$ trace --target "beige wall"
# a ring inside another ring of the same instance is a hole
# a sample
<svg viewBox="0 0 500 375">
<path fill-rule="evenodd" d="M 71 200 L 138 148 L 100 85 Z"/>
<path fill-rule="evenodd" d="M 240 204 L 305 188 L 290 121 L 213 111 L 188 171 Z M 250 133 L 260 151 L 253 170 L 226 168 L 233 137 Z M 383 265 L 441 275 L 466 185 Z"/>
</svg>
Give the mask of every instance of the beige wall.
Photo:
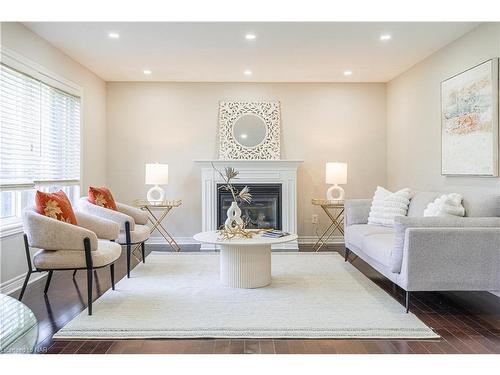
<svg viewBox="0 0 500 375">
<path fill-rule="evenodd" d="M 77 84 L 83 88 L 82 137 L 82 184 L 84 188 L 90 184 L 106 184 L 106 118 L 105 105 L 106 85 L 104 81 L 87 69 L 35 34 L 19 23 L 1 23 L 1 45 L 44 67 L 62 77 Z M 3 286 L 7 282 L 12 281 L 26 272 L 26 264 L 21 235 L 17 234 L 0 240 L 1 269 L 0 274 L 0 282 Z"/>
<path fill-rule="evenodd" d="M 389 189 L 398 189 L 406 186 L 421 190 L 449 191 L 466 192 L 470 190 L 500 193 L 500 178 L 458 177 L 449 177 L 441 176 L 440 93 L 440 82 L 483 61 L 500 56 L 500 23 L 484 24 L 442 49 L 387 84 L 387 172 Z"/>
<path fill-rule="evenodd" d="M 215 158 L 217 154 L 218 100 L 277 100 L 281 101 L 282 125 L 282 158 L 305 160 L 299 170 L 298 183 L 298 233 L 302 236 L 315 235 L 315 229 L 311 223 L 311 214 L 320 212 L 311 207 L 310 200 L 314 197 L 323 197 L 327 187 L 324 182 L 324 166 L 326 161 L 345 161 L 349 163 L 349 180 L 346 189 L 348 197 L 371 197 L 376 184 L 384 185 L 386 180 L 385 84 L 251 84 L 185 83 L 147 83 L 107 82 L 107 122 L 108 156 L 107 161 L 108 183 L 118 200 L 129 202 L 136 198 L 144 197 L 149 187 L 144 185 L 144 163 L 149 162 L 169 163 L 169 183 L 166 194 L 171 198 L 183 198 L 184 205 L 169 218 L 168 224 L 175 236 L 188 237 L 201 230 L 201 207 L 200 168 L 192 161 L 198 159 Z M 326 224 L 326 217 L 320 215 L 320 224 Z"/>
</svg>

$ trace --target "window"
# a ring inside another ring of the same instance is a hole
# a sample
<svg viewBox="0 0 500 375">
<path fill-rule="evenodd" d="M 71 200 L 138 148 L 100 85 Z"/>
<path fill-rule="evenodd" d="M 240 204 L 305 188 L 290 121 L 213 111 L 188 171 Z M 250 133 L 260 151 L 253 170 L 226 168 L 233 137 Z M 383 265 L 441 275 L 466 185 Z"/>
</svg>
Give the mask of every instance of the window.
<svg viewBox="0 0 500 375">
<path fill-rule="evenodd" d="M 80 167 L 80 98 L 5 65 L 0 65 L 0 184 L 1 188 L 0 227 L 20 221 L 21 209 L 34 202 L 34 190 L 52 191 L 63 189 L 73 201 L 79 197 Z"/>
</svg>

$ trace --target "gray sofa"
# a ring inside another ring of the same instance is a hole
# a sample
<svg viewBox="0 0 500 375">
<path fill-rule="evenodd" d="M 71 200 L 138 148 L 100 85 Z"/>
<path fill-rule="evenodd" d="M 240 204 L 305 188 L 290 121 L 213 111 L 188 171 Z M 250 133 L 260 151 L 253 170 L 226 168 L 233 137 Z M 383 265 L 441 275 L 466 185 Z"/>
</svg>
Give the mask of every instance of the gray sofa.
<svg viewBox="0 0 500 375">
<path fill-rule="evenodd" d="M 490 195 L 478 194 L 464 195 L 463 205 L 466 211 L 466 217 L 423 217 L 423 212 L 427 205 L 443 193 L 436 192 L 417 192 L 411 200 L 407 216 L 396 217 L 394 227 L 368 225 L 368 217 L 371 205 L 371 199 L 346 200 L 344 219 L 345 230 L 346 262 L 349 258 L 349 252 L 353 252 L 376 270 L 406 291 L 406 309 L 408 313 L 411 291 L 487 291 L 500 290 L 500 195 Z"/>
</svg>

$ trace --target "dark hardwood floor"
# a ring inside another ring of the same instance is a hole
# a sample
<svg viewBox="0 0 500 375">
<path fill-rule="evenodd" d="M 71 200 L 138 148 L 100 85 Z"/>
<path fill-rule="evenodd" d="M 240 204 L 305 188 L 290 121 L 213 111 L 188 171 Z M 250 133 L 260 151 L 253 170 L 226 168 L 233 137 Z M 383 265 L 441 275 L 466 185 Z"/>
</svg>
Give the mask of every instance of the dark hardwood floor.
<svg viewBox="0 0 500 375">
<path fill-rule="evenodd" d="M 79 272 L 73 282 L 72 271 L 55 272 L 48 295 L 44 299 L 43 290 L 45 280 L 40 280 L 28 286 L 23 302 L 33 310 L 39 322 L 39 336 L 36 353 L 66 354 L 141 353 L 188 353 L 293 354 L 331 354 L 340 353 L 373 354 L 378 353 L 395 354 L 399 353 L 416 354 L 500 353 L 500 298 L 486 292 L 436 293 L 423 292 L 414 293 L 410 310 L 442 337 L 438 340 L 363 340 L 297 339 L 235 340 L 213 339 L 129 340 L 96 340 L 54 341 L 51 336 L 86 307 L 86 279 L 85 272 Z M 399 301 L 403 301 L 403 292 L 398 288 L 394 289 L 392 283 L 380 275 L 361 260 L 352 255 L 351 263 L 373 281 Z M 101 296 L 110 286 L 109 269 L 97 270 L 94 295 Z M 115 267 L 117 280 L 125 276 L 124 252 Z M 197 246 L 183 247 L 183 251 L 198 251 Z M 343 253 L 343 248 L 330 247 L 330 251 L 335 250 Z M 309 251 L 309 247 L 302 247 L 300 251 Z"/>
</svg>

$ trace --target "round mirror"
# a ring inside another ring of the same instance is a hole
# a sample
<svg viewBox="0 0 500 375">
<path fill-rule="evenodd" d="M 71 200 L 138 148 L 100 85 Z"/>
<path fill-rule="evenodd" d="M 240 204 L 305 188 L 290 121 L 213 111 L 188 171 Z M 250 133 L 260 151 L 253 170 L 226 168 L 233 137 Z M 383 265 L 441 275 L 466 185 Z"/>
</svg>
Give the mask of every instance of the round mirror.
<svg viewBox="0 0 500 375">
<path fill-rule="evenodd" d="M 245 114 L 235 121 L 233 128 L 233 134 L 236 141 L 241 145 L 247 147 L 254 147 L 260 144 L 264 139 L 266 135 L 266 125 L 263 119 L 256 115 L 252 114 Z"/>
</svg>

